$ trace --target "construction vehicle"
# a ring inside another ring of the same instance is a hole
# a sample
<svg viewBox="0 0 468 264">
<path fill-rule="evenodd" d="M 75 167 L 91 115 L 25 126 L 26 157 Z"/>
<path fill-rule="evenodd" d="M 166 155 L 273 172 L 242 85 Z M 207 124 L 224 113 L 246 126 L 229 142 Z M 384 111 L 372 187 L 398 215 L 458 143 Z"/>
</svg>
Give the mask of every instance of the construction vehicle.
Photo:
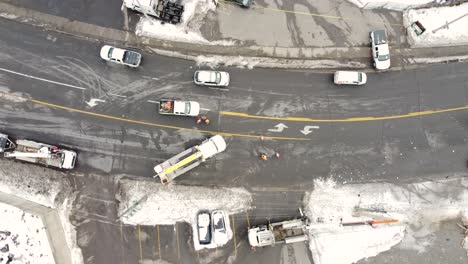
<svg viewBox="0 0 468 264">
<path fill-rule="evenodd" d="M 198 116 L 200 112 L 200 106 L 198 102 L 190 101 L 184 101 L 168 99 L 161 99 L 159 102 L 159 114 L 169 115 L 190 116 Z"/>
<path fill-rule="evenodd" d="M 159 177 L 162 183 L 163 184 L 167 184 L 174 179 L 180 175 L 196 167 L 209 158 L 225 150 L 226 148 L 226 143 L 221 135 L 216 135 L 202 142 L 200 145 L 192 147 L 175 156 L 164 162 L 154 167 L 154 171 L 158 174 L 153 177 Z"/>
<path fill-rule="evenodd" d="M 124 0 L 123 5 L 127 8 L 159 19 L 165 22 L 176 24 L 181 22 L 182 14 L 184 10 L 184 6 L 169 0 Z"/>
<path fill-rule="evenodd" d="M 270 223 L 267 225 L 262 225 L 251 228 L 248 231 L 248 236 L 249 244 L 253 247 L 258 247 L 273 246 L 278 243 L 287 243 L 285 244 L 307 241 L 308 239 L 307 231 L 308 227 L 308 221 L 306 218 L 302 218 L 274 223 Z"/>
<path fill-rule="evenodd" d="M 0 153 L 4 153 L 4 157 L 13 158 L 24 161 L 62 169 L 73 169 L 75 165 L 77 155 L 76 152 L 59 148 L 55 146 L 28 140 L 18 140 L 14 143 L 9 139 L 7 135 L 0 133 Z"/>
</svg>

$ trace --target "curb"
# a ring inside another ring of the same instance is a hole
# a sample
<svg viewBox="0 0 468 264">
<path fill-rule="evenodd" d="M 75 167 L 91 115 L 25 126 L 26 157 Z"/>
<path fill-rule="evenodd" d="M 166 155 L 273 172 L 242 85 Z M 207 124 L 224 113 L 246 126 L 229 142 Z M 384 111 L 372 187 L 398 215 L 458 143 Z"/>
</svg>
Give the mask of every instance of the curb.
<svg viewBox="0 0 468 264">
<path fill-rule="evenodd" d="M 132 32 L 103 27 L 48 14 L 20 7 L 6 3 L 0 1 L 0 18 L 6 19 L 67 35 L 99 42 L 104 41 L 142 50 L 160 55 L 196 61 L 200 65 L 216 66 L 222 64 L 228 66 L 275 68 L 320 69 L 352 68 L 357 69 L 371 68 L 371 54 L 370 47 L 352 47 L 296 48 L 257 46 L 228 46 L 195 44 L 161 40 L 156 38 L 138 37 Z M 392 47 L 392 70 L 400 70 L 419 63 L 414 58 L 447 57 L 456 57 L 468 54 L 468 46 L 459 46 L 455 47 L 423 48 L 406 48 Z"/>
<path fill-rule="evenodd" d="M 52 209 L 47 207 L 24 199 L 16 196 L 0 192 L 0 202 L 16 207 L 22 210 L 40 217 L 45 227 L 52 254 L 56 263 L 72 264 L 71 254 L 67 244 L 63 227 L 59 216 L 56 209 Z"/>
</svg>

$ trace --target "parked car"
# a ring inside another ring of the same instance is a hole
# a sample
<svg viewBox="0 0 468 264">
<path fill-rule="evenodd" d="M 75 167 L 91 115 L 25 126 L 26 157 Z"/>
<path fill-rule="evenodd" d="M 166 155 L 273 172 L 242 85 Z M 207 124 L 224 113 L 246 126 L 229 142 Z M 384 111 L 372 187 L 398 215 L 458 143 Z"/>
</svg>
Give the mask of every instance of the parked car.
<svg viewBox="0 0 468 264">
<path fill-rule="evenodd" d="M 200 244 L 206 245 L 211 243 L 212 236 L 211 231 L 211 224 L 210 213 L 206 211 L 198 212 L 197 219 L 198 239 Z"/>
<path fill-rule="evenodd" d="M 194 74 L 194 83 L 198 85 L 209 86 L 223 86 L 225 87 L 229 85 L 230 79 L 229 73 L 220 71 L 215 71 L 199 70 L 201 71 L 196 71 Z"/>
<path fill-rule="evenodd" d="M 102 47 L 100 52 L 100 56 L 103 60 L 108 61 L 127 66 L 134 68 L 138 67 L 140 65 L 142 57 L 140 53 L 133 51 L 123 49 L 114 47 L 112 46 L 106 45 Z"/>
<path fill-rule="evenodd" d="M 360 85 L 365 84 L 367 80 L 367 76 L 364 72 L 350 71 L 336 71 L 334 75 L 334 83 L 338 85 Z"/>
<path fill-rule="evenodd" d="M 252 2 L 252 0 L 234 0 L 234 2 L 235 2 L 242 7 L 247 8 L 249 8 L 251 6 Z"/>
<path fill-rule="evenodd" d="M 216 210 L 211 213 L 212 226 L 213 236 L 213 241 L 217 244 L 224 244 L 228 241 L 228 237 L 225 220 L 225 213 L 220 210 Z"/>
<path fill-rule="evenodd" d="M 386 31 L 384 30 L 375 30 L 370 33 L 370 39 L 372 47 L 372 52 L 374 63 L 374 67 L 378 70 L 385 70 L 390 68 L 390 58 L 388 41 Z"/>
</svg>

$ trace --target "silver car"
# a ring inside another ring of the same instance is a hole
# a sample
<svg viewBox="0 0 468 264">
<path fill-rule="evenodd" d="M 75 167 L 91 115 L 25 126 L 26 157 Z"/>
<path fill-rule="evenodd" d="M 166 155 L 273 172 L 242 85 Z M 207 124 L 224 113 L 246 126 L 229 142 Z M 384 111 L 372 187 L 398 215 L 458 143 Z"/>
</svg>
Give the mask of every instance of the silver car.
<svg viewBox="0 0 468 264">
<path fill-rule="evenodd" d="M 216 210 L 211 213 L 212 228 L 213 234 L 213 239 L 216 244 L 220 244 L 220 245 L 224 244 L 228 241 L 228 237 L 225 219 L 225 214 L 222 210 Z"/>
<path fill-rule="evenodd" d="M 199 70 L 201 71 L 196 71 L 194 74 L 194 83 L 198 85 L 207 86 L 212 86 L 225 87 L 229 85 L 230 79 L 229 73 L 220 71 L 215 71 Z"/>
</svg>

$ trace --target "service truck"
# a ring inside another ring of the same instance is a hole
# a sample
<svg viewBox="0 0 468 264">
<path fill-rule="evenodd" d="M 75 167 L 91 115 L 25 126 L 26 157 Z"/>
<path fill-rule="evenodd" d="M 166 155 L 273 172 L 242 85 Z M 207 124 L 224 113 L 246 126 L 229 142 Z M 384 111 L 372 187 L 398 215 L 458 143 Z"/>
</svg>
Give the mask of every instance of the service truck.
<svg viewBox="0 0 468 264">
<path fill-rule="evenodd" d="M 226 148 L 226 143 L 221 135 L 216 135 L 202 142 L 200 145 L 192 147 L 175 156 L 164 162 L 154 167 L 154 170 L 157 174 L 153 177 L 159 177 L 163 185 L 168 183 L 180 175 L 196 167 L 209 158 L 225 150 Z"/>
<path fill-rule="evenodd" d="M 167 0 L 124 0 L 123 5 L 127 8 L 159 19 L 165 22 L 175 24 L 181 22 L 182 14 L 184 10 L 184 6 L 173 1 Z"/>
<path fill-rule="evenodd" d="M 3 152 L 5 157 L 24 161 L 62 169 L 73 169 L 75 165 L 77 155 L 74 151 L 62 149 L 58 147 L 29 140 L 17 140 L 14 142 L 8 139 L 8 135 L 2 134 L 0 132 L 0 152 Z"/>
<path fill-rule="evenodd" d="M 200 112 L 200 106 L 198 102 L 192 101 L 184 101 L 169 99 L 161 99 L 159 102 L 159 113 L 161 114 L 168 115 L 191 116 L 198 116 Z"/>
<path fill-rule="evenodd" d="M 297 219 L 273 223 L 269 223 L 268 225 L 262 225 L 251 228 L 248 231 L 248 237 L 249 243 L 251 247 L 256 247 L 273 246 L 278 243 L 286 243 L 286 244 L 304 241 L 308 240 L 307 231 L 308 223 L 307 219 L 303 218 L 301 219 Z"/>
</svg>

